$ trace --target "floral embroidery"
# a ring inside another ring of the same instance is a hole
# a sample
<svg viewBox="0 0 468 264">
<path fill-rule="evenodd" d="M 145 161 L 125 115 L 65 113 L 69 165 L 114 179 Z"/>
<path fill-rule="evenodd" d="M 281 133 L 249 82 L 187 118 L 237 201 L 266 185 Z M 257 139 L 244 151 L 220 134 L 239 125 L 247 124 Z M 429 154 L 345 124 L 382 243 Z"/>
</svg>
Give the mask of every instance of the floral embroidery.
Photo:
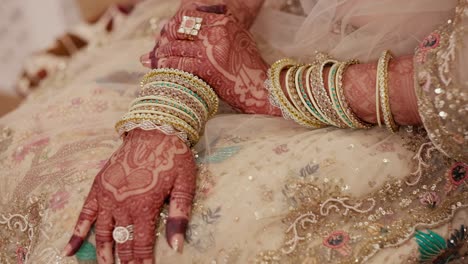
<svg viewBox="0 0 468 264">
<path fill-rule="evenodd" d="M 44 200 L 42 197 L 29 197 L 31 198 L 25 201 L 17 200 L 11 202 L 12 206 L 5 210 L 1 210 L 0 219 L 0 245 L 2 249 L 0 252 L 0 263 L 27 263 L 34 245 L 38 238 L 40 225 L 46 208 Z"/>
<path fill-rule="evenodd" d="M 426 60 L 427 54 L 430 50 L 437 48 L 440 44 L 440 36 L 437 32 L 433 32 L 422 41 L 419 46 L 419 52 L 416 57 L 416 59 L 419 63 L 423 64 Z"/>
<path fill-rule="evenodd" d="M 440 200 L 440 199 L 437 193 L 435 192 L 425 192 L 420 196 L 420 200 L 421 204 L 428 206 L 429 208 L 433 208 L 437 206 L 439 204 Z"/>
<path fill-rule="evenodd" d="M 58 191 L 53 195 L 49 201 L 49 208 L 53 210 L 54 212 L 64 208 L 65 205 L 67 204 L 70 197 L 70 195 L 68 192 L 64 191 Z"/>
<path fill-rule="evenodd" d="M 453 164 L 451 168 L 448 170 L 447 175 L 448 180 L 446 186 L 447 193 L 457 188 L 462 184 L 463 184 L 468 177 L 468 164 L 462 162 L 458 162 L 454 164 Z"/>
<path fill-rule="evenodd" d="M 24 146 L 20 146 L 13 155 L 13 159 L 17 162 L 20 162 L 24 160 L 24 159 L 33 149 L 45 146 L 45 145 L 49 144 L 49 140 L 50 141 L 48 137 L 46 137 L 33 142 Z"/>
<path fill-rule="evenodd" d="M 315 164 L 312 163 L 308 164 L 300 169 L 299 176 L 303 178 L 307 178 L 306 177 L 311 175 L 318 171 L 318 170 L 320 167 L 320 165 L 319 164 Z"/>
<path fill-rule="evenodd" d="M 288 144 L 284 144 L 280 145 L 274 148 L 273 150 L 276 154 L 280 155 L 284 153 L 286 153 L 290 150 L 289 149 L 287 145 Z"/>
<path fill-rule="evenodd" d="M 421 50 L 427 50 L 431 49 L 436 48 L 439 46 L 440 42 L 440 34 L 433 32 L 422 41 L 419 46 Z"/>
<path fill-rule="evenodd" d="M 350 237 L 349 239 L 349 234 L 343 231 L 334 231 L 328 236 L 323 240 L 323 245 L 329 248 L 331 248 L 338 251 L 338 252 L 344 256 L 350 255 L 351 249 L 348 244 Z"/>
</svg>

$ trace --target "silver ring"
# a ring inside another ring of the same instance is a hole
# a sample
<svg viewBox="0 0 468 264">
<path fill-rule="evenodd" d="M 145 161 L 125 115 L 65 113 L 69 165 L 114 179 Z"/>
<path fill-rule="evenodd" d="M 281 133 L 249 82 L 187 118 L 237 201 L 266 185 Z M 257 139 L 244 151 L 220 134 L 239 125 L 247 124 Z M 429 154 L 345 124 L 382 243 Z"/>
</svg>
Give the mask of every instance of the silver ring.
<svg viewBox="0 0 468 264">
<path fill-rule="evenodd" d="M 119 226 L 114 228 L 113 233 L 113 238 L 116 242 L 117 243 L 121 244 L 133 239 L 133 225 L 128 225 L 127 227 Z"/>
<path fill-rule="evenodd" d="M 177 32 L 183 34 L 184 34 L 190 37 L 197 36 L 200 30 L 202 25 L 201 24 L 203 20 L 203 18 L 197 17 L 183 16 L 182 21 Z"/>
</svg>

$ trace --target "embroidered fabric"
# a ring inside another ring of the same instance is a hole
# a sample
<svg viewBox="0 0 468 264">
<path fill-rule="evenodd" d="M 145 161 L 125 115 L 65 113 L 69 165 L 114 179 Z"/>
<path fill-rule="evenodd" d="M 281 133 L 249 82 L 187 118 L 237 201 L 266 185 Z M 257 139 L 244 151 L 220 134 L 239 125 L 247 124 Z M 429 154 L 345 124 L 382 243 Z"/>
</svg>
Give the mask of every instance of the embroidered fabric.
<svg viewBox="0 0 468 264">
<path fill-rule="evenodd" d="M 430 227 L 445 237 L 467 220 L 467 165 L 441 154 L 419 128 L 405 128 L 395 136 L 382 129 L 348 130 L 329 128 L 310 130 L 278 117 L 233 114 L 216 116 L 206 126 L 205 136 L 196 147 L 200 165 L 195 202 L 183 254 L 174 254 L 164 239 L 157 239 L 156 263 L 346 263 L 358 261 L 365 263 L 419 263 L 418 245 L 411 239 L 415 231 Z M 139 6 L 110 42 L 83 53 L 72 60 L 66 72 L 47 81 L 16 110 L 0 120 L 4 133 L 0 140 L 0 243 L 9 247 L 0 254 L 0 263 L 30 262 L 35 263 L 79 263 L 76 258 L 60 258 L 61 250 L 70 237 L 80 209 L 96 174 L 122 142 L 113 129 L 114 122 L 120 118 L 138 92 L 138 85 L 143 73 L 137 57 L 150 50 L 154 42 L 153 37 L 143 32 L 152 32 L 155 21 L 165 21 L 177 7 L 177 1 L 167 0 L 147 1 Z M 262 40 L 259 45 L 270 62 L 285 56 Z M 20 228 L 11 221 L 10 215 L 18 215 L 29 223 Z M 35 196 L 41 202 L 39 215 L 28 209 Z M 166 210 L 163 214 L 157 235 L 164 236 Z M 93 248 L 94 233 L 88 239 L 87 248 Z M 436 1 L 449 6 L 451 1 Z"/>
<path fill-rule="evenodd" d="M 468 24 L 468 3 L 464 1 L 459 1 L 454 19 L 449 19 L 446 24 L 433 32 L 422 41 L 415 53 L 415 86 L 418 98 L 418 103 L 421 117 L 431 139 L 437 148 L 452 158 L 468 162 L 468 80 L 465 75 L 465 68 L 468 57 L 466 47 Z"/>
</svg>

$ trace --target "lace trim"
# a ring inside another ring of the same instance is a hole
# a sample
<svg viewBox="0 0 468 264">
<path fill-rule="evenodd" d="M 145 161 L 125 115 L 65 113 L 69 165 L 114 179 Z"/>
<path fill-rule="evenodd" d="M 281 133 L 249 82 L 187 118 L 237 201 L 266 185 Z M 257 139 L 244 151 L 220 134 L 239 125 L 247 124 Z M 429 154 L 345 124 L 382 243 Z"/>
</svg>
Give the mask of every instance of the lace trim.
<svg viewBox="0 0 468 264">
<path fill-rule="evenodd" d="M 162 125 L 158 125 L 148 120 L 143 120 L 145 121 L 137 122 L 133 122 L 129 121 L 124 124 L 119 128 L 118 133 L 121 136 L 130 131 L 134 129 L 139 128 L 145 130 L 158 130 L 162 132 L 167 135 L 174 135 L 178 137 L 182 140 L 188 145 L 190 145 L 190 143 L 188 139 L 188 135 L 184 132 L 181 132 L 175 129 L 170 125 L 166 124 Z"/>
</svg>

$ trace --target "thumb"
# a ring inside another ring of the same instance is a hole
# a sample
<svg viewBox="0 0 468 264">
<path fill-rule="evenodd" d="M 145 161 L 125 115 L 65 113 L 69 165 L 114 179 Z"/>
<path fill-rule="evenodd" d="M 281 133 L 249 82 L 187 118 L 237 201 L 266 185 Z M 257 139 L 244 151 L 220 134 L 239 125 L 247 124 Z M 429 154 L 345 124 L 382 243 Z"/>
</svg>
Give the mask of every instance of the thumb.
<svg viewBox="0 0 468 264">
<path fill-rule="evenodd" d="M 196 173 L 195 164 L 193 164 L 193 168 L 178 175 L 175 181 L 173 191 L 172 189 L 169 210 L 169 214 L 166 225 L 166 238 L 170 246 L 176 251 L 181 253 L 183 250 L 185 236 L 192 207 L 196 184 Z"/>
</svg>

